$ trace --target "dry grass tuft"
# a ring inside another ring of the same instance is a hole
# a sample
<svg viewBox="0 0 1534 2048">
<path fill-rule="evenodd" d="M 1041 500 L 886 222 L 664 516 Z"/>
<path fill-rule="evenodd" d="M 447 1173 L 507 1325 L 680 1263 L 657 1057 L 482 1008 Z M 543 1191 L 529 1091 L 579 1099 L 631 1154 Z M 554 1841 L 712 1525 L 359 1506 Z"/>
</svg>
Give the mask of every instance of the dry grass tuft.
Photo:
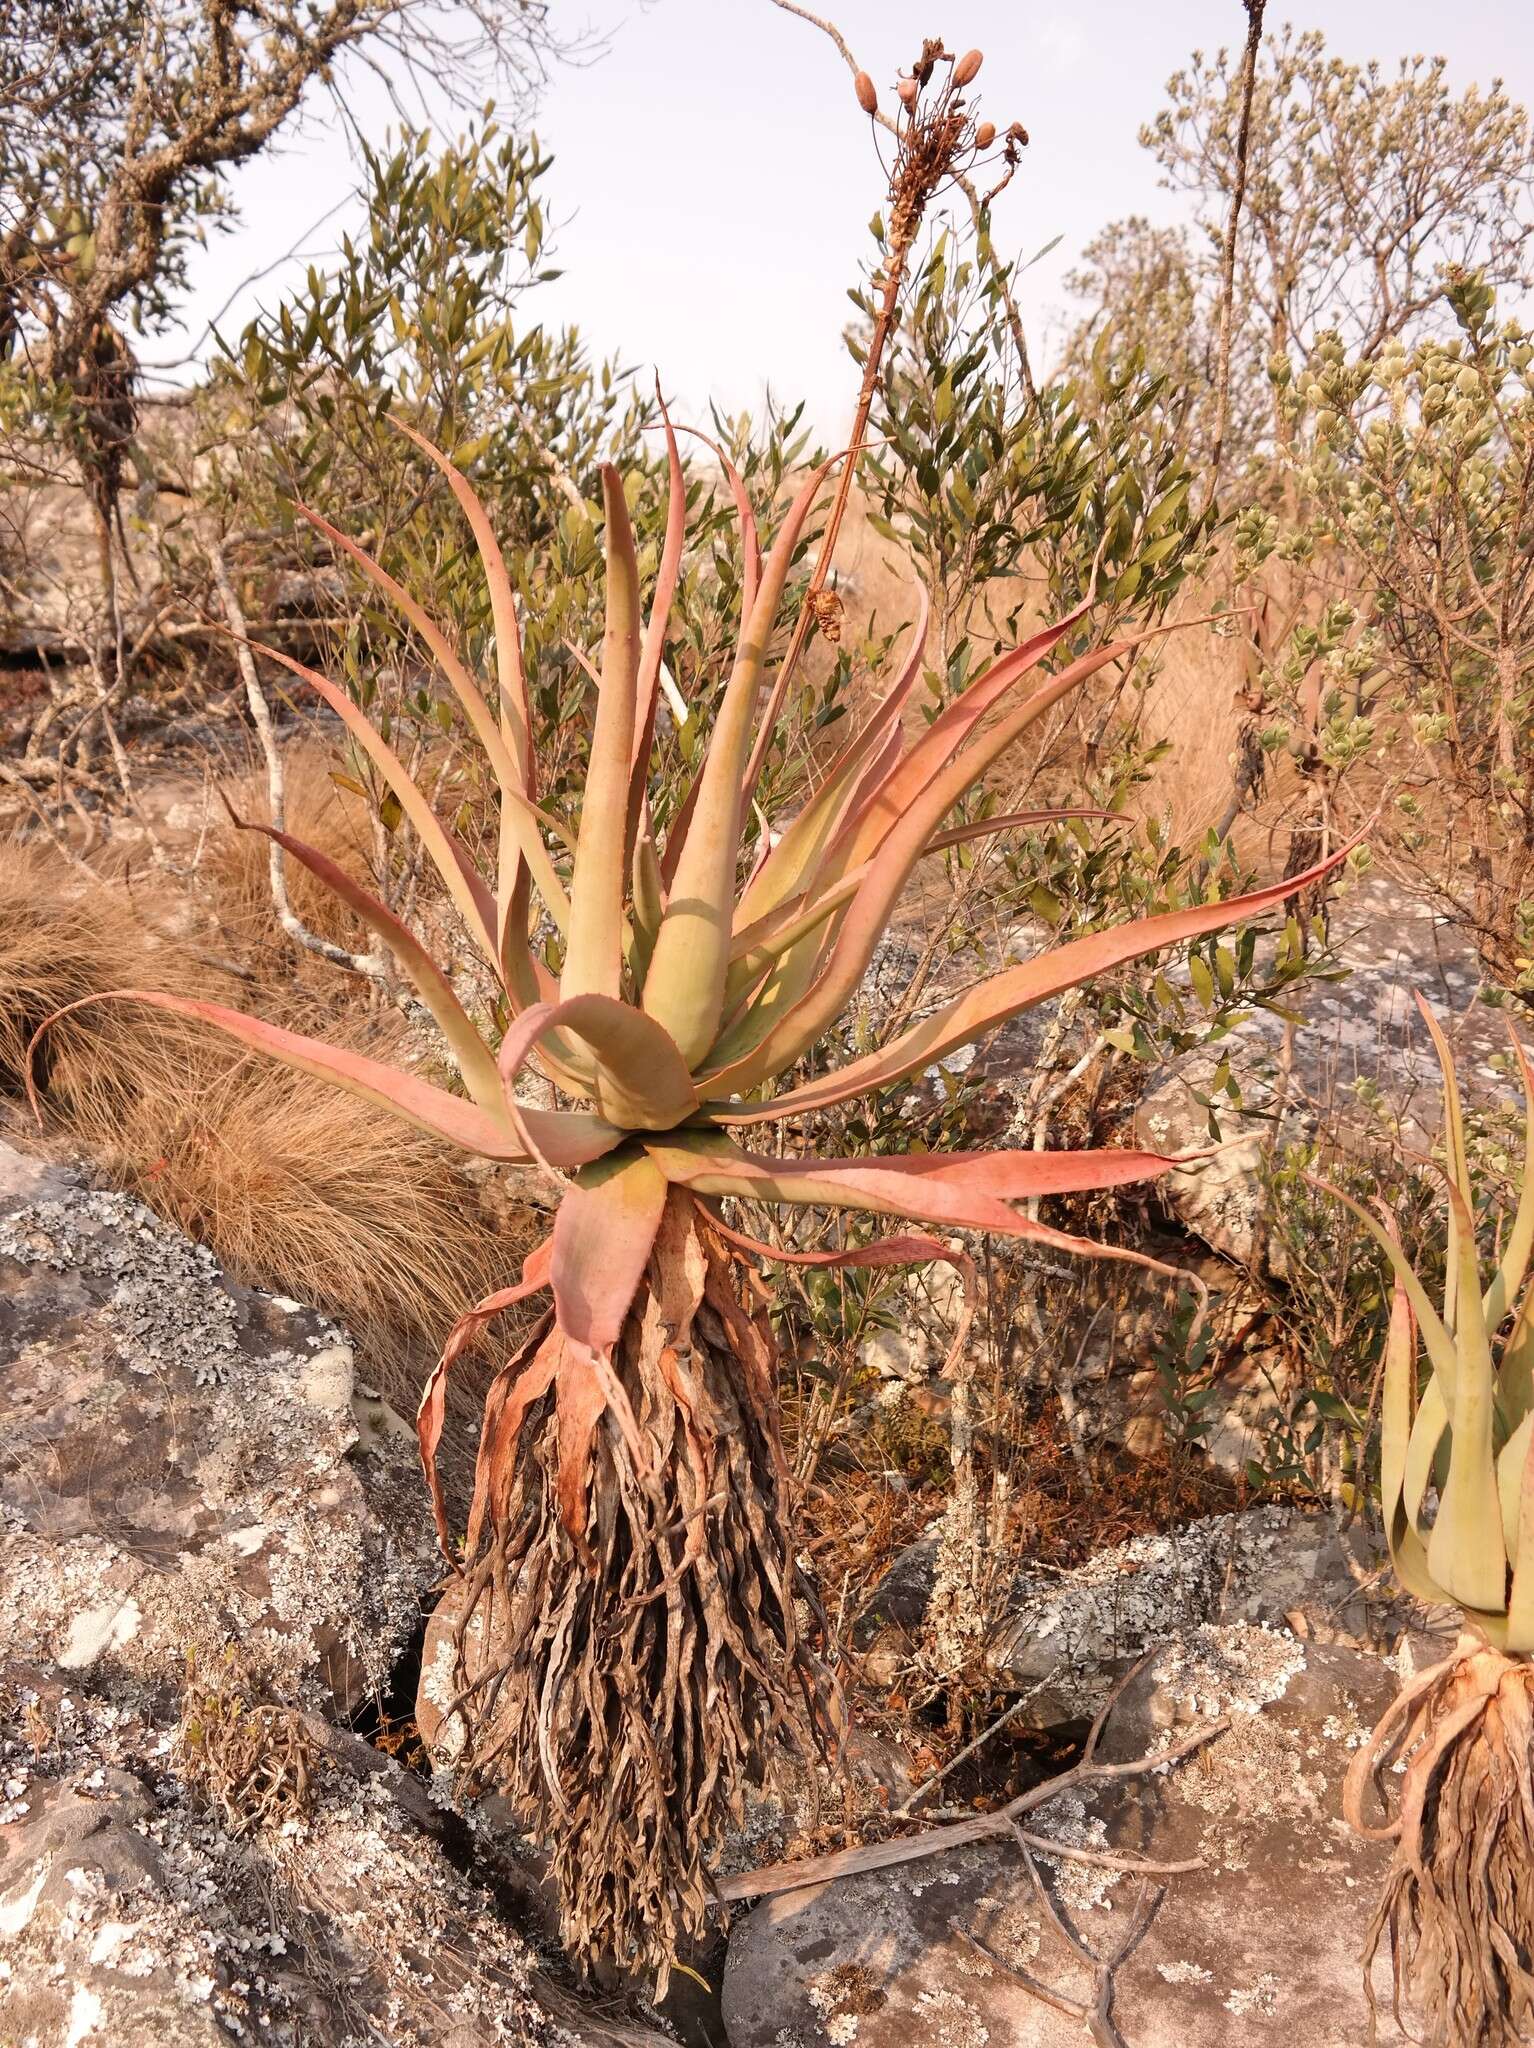
<svg viewBox="0 0 1534 2048">
<path fill-rule="evenodd" d="M 515 1277 L 534 1234 L 529 1224 L 499 1228 L 449 1148 L 428 1135 L 373 1111 L 320 1080 L 288 1072 L 270 1061 L 236 1056 L 219 1065 L 209 1060 L 193 1099 L 146 1098 L 118 1141 L 97 1142 L 106 1168 L 187 1233 L 211 1245 L 239 1277 L 278 1284 L 285 1293 L 339 1315 L 361 1342 L 375 1367 L 401 1365 L 422 1349 L 435 1349 L 465 1307 Z"/>
<path fill-rule="evenodd" d="M 323 1084 L 246 1053 L 205 1028 L 135 1003 L 91 1004 L 52 1026 L 39 1045 L 35 1072 L 45 1115 L 116 1182 L 210 1247 L 235 1276 L 308 1301 L 345 1321 L 363 1347 L 368 1374 L 409 1410 L 423 1364 L 465 1307 L 516 1274 L 537 1222 L 509 1190 L 483 1189 L 467 1178 L 453 1149 Z M 74 1000 L 112 988 L 141 987 L 251 1003 L 251 992 L 160 936 L 124 886 L 92 885 L 54 856 L 11 845 L 0 859 L 0 1089 L 20 1094 L 28 1042 L 47 1016 Z M 370 1042 L 404 1031 L 402 1021 L 328 1020 L 324 1035 Z"/>
<path fill-rule="evenodd" d="M 234 1836 L 275 1831 L 291 1821 L 302 1821 L 311 1810 L 317 1757 L 314 1743 L 297 1709 L 261 1697 L 253 1679 L 232 1657 L 209 1673 L 190 1670 L 173 1751 L 181 1773 Z"/>
<path fill-rule="evenodd" d="M 364 800 L 341 788 L 332 777 L 334 751 L 318 741 L 299 741 L 284 747 L 285 822 L 288 832 L 321 850 L 357 880 L 376 886 L 370 843 L 372 827 Z M 239 831 L 222 819 L 209 839 L 201 871 L 225 931 L 242 947 L 288 946 L 274 920 L 269 882 L 269 842 L 259 833 Z M 371 944 L 370 935 L 340 900 L 298 862 L 288 860 L 285 869 L 290 905 L 307 928 L 319 937 L 350 949 Z M 266 773 L 263 765 L 224 785 L 230 802 L 242 818 L 261 823 L 271 822 Z"/>
</svg>

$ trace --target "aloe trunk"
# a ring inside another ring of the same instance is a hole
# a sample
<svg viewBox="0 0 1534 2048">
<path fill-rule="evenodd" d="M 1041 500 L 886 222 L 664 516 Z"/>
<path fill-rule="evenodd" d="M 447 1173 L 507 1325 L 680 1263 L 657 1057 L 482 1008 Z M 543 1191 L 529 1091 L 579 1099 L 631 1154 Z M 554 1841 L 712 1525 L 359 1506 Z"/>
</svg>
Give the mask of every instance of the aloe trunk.
<svg viewBox="0 0 1534 2048">
<path fill-rule="evenodd" d="M 750 1308 L 736 1257 L 692 1196 L 671 1191 L 641 1285 L 612 1349 L 610 1369 L 638 1426 L 641 1441 L 597 1427 L 605 1400 L 599 1384 L 557 1375 L 563 1340 L 550 1313 L 497 1378 L 488 1401 L 476 1549 L 430 1625 L 422 1684 L 422 1730 L 467 1780 L 503 1786 L 551 1856 L 567 1948 L 596 1973 L 636 1971 L 682 1952 L 711 1895 L 704 1852 L 741 1813 L 741 1792 L 779 1756 L 802 1755 L 826 1725 L 831 1691 L 797 1619 L 807 1590 L 796 1585 L 785 1463 L 777 1419 L 777 1354 L 766 1315 Z M 544 1385 L 519 1415 L 516 1388 Z"/>
</svg>

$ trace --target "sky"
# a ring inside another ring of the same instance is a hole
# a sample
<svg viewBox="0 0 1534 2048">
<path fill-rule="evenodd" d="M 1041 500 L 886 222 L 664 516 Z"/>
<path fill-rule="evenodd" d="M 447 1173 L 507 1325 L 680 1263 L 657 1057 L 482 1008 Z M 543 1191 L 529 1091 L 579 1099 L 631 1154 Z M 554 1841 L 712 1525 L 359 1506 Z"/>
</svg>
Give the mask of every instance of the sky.
<svg viewBox="0 0 1534 2048">
<path fill-rule="evenodd" d="M 857 377 L 840 337 L 884 180 L 842 60 L 822 33 L 765 0 L 552 0 L 552 22 L 593 39 L 591 55 L 554 68 L 531 123 L 556 160 L 544 187 L 564 276 L 536 294 L 537 318 L 580 326 L 594 350 L 655 371 L 685 417 L 701 418 L 711 398 L 730 410 L 757 407 L 764 392 L 801 399 L 821 434 L 833 436 L 851 413 Z M 1157 167 L 1136 136 L 1162 103 L 1164 82 L 1195 51 L 1241 41 L 1246 26 L 1241 0 L 1093 0 L 1031 5 L 1025 0 L 819 0 L 884 93 L 930 32 L 986 54 L 978 89 L 986 118 L 1022 121 L 1032 137 L 1017 177 L 996 206 L 997 245 L 1028 258 L 1060 238 L 1023 276 L 1019 295 L 1036 357 L 1045 362 L 1070 310 L 1064 278 L 1101 225 L 1132 212 L 1168 222 L 1184 217 L 1185 200 L 1157 187 Z M 199 255 L 183 328 L 143 349 L 151 365 L 203 351 L 210 319 L 232 340 L 259 303 L 271 304 L 306 259 L 323 262 L 355 208 L 356 169 L 341 122 L 315 114 L 233 178 L 241 226 Z M 1321 27 L 1335 53 L 1353 60 L 1442 53 L 1457 88 L 1502 77 L 1515 99 L 1534 104 L 1534 8 L 1519 0 L 1321 0 L 1289 11 L 1269 0 L 1269 21 Z M 370 141 L 381 141 L 395 116 L 381 82 L 357 70 L 346 84 L 352 117 Z"/>
</svg>

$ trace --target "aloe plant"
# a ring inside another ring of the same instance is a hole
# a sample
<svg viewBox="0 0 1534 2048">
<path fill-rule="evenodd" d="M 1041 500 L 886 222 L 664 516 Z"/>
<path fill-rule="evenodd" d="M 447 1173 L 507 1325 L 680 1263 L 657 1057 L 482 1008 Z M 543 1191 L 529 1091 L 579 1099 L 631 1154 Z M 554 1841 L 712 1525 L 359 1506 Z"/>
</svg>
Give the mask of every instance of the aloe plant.
<svg viewBox="0 0 1534 2048">
<path fill-rule="evenodd" d="M 1345 1786 L 1346 1817 L 1362 1835 L 1395 1841 L 1396 1856 L 1370 1937 L 1369 1960 L 1389 1932 L 1398 1998 L 1408 1988 L 1424 2008 L 1432 2039 L 1467 2044 L 1518 2043 L 1534 2020 L 1534 1502 L 1534 1068 L 1516 1036 L 1510 1034 L 1527 1104 L 1522 1185 L 1494 1265 L 1483 1271 L 1467 1152 L 1465 1116 L 1451 1050 L 1439 1023 L 1418 996 L 1443 1076 L 1447 1257 L 1442 1303 L 1435 1307 L 1390 1224 L 1331 1187 L 1385 1252 L 1394 1275 L 1381 1396 L 1380 1485 L 1385 1534 L 1395 1575 L 1406 1592 L 1431 1605 L 1458 1608 L 1462 1630 L 1453 1654 L 1407 1684 L 1354 1759 Z M 1382 1824 L 1368 1819 L 1371 1793 L 1395 1812 Z"/>
<path fill-rule="evenodd" d="M 939 848 L 1032 821 L 1027 813 L 944 830 L 944 818 L 1040 716 L 1149 636 L 1119 639 L 1039 676 L 1081 615 L 1044 628 L 996 661 L 910 742 L 903 717 L 923 665 L 924 616 L 889 687 L 781 830 L 747 840 L 775 627 L 796 547 L 831 463 L 807 476 L 763 557 L 741 477 L 720 457 L 741 517 L 745 603 L 733 664 L 694 782 L 661 836 L 647 798 L 660 671 L 684 540 L 686 481 L 668 420 L 669 522 L 647 611 L 620 476 L 604 469 L 606 610 L 587 778 L 572 858 L 541 808 L 513 585 L 482 504 L 450 460 L 412 432 L 457 497 L 482 558 L 495 630 L 495 701 L 424 607 L 317 513 L 304 515 L 399 607 L 430 651 L 488 769 L 498 799 L 496 872 L 485 875 L 348 694 L 288 655 L 266 649 L 326 703 L 393 793 L 492 974 L 511 1021 L 496 1045 L 464 1010 L 445 972 L 397 916 L 314 847 L 257 824 L 344 900 L 400 962 L 457 1063 L 458 1089 L 207 1002 L 139 992 L 490 1159 L 547 1167 L 563 1184 L 550 1238 L 525 1261 L 521 1280 L 464 1316 L 423 1394 L 418 1431 L 438 1527 L 455 1576 L 429 1642 L 421 1711 L 465 1769 L 501 1781 L 551 1850 L 569 1944 L 582 1957 L 664 1968 L 708 1904 L 703 1852 L 763 1760 L 837 1711 L 805 1633 L 778 1424 L 775 1351 L 748 1269 L 753 1256 L 781 1257 L 725 1220 L 730 1199 L 835 1209 L 1098 1251 L 1019 1208 L 1039 1197 L 1150 1179 L 1174 1162 L 1146 1151 L 970 1152 L 880 1159 L 801 1156 L 795 1136 L 818 1111 L 915 1074 L 1024 1011 L 1119 965 L 1280 905 L 1324 870 L 1088 935 L 981 980 L 870 1052 L 771 1092 L 826 1035 L 856 991 L 916 864 Z M 546 1289 L 553 1302 L 488 1394 L 465 1547 L 454 1546 L 436 1466 L 448 1372 L 473 1332 L 508 1305 Z M 865 1264 L 949 1256 L 940 1238 L 902 1233 L 843 1256 Z M 572 1106 L 534 1108 L 517 1089 L 530 1065 Z M 532 941 L 542 918 L 563 942 L 557 976 Z"/>
</svg>

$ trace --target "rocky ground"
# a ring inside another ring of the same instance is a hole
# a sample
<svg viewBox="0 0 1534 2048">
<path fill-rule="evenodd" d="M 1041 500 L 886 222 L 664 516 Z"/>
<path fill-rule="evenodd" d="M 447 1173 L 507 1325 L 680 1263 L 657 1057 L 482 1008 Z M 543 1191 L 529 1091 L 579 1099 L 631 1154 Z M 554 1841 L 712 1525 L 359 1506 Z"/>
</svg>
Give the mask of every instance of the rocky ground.
<svg viewBox="0 0 1534 2048">
<path fill-rule="evenodd" d="M 525 1868 L 346 1723 L 390 1685 L 438 1574 L 407 1429 L 359 1384 L 344 1335 L 301 1306 L 228 1284 L 208 1256 L 124 1198 L 8 1147 L 0 1150 L 0 1356 L 8 1425 L 0 1482 L 0 1608 L 7 1647 L 0 1668 L 0 2040 L 20 2048 L 175 2048 L 232 2039 L 313 2048 L 479 2048 L 479 2044 L 657 2037 L 584 2008 L 548 1974 Z M 1137 2048 L 1279 2038 L 1322 2048 L 1363 2039 L 1362 1944 L 1380 1871 L 1338 1819 L 1339 1773 L 1406 1656 L 1432 1647 L 1391 1627 L 1363 1543 L 1286 1509 L 1257 1509 L 1105 1553 L 1073 1573 L 1026 1572 L 1014 1592 L 1015 1629 L 993 1649 L 1045 1728 L 1092 1712 L 1139 1653 L 1153 1651 L 1111 1711 L 1103 1755 L 1138 1758 L 1218 1715 L 1230 1726 L 1176 1769 L 1051 1801 L 1033 1824 L 1065 1848 L 1030 1865 L 1006 1840 L 784 1894 L 743 1913 L 731 1932 L 721 2017 L 731 2048 L 1065 2043 L 1109 1987 L 1123 2040 Z M 864 1626 L 920 1628 L 924 1561 L 906 1557 Z M 1147 1891 L 1100 1860 L 1125 1854 L 1202 1864 Z M 1084 1958 L 1112 1953 L 1132 1927 L 1134 1944 L 1107 1975 Z M 1394 1663 L 1367 1646 L 1396 1637 Z"/>
<path fill-rule="evenodd" d="M 345 1336 L 305 1307 L 228 1283 L 211 1258 L 131 1200 L 0 1144 L 0 1374 L 6 1418 L 0 1493 L 0 2041 L 8 2048 L 176 2048 L 234 2040 L 307 2048 L 467 2048 L 622 2038 L 545 1978 L 536 1936 L 516 1904 L 526 1880 L 415 1778 L 347 1726 L 389 1690 L 440 1572 L 409 1429 L 358 1382 Z"/>
</svg>

